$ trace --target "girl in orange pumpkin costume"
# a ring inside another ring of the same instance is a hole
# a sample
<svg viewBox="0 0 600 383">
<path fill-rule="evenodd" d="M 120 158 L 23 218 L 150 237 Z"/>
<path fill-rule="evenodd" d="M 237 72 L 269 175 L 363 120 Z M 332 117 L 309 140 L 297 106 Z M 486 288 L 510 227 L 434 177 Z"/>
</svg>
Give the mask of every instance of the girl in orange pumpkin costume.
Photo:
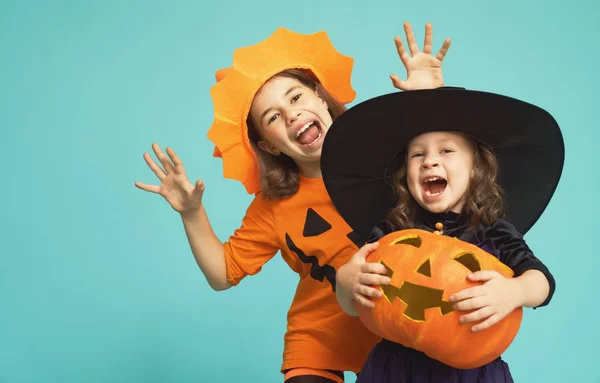
<svg viewBox="0 0 600 383">
<path fill-rule="evenodd" d="M 460 322 L 475 332 L 483 331 L 496 324 L 518 307 L 539 307 L 549 304 L 555 289 L 555 281 L 549 270 L 531 251 L 522 237 L 534 224 L 546 208 L 559 182 L 564 160 L 564 144 L 560 129 L 552 116 L 539 107 L 505 96 L 456 88 L 442 88 L 384 95 L 354 106 L 333 124 L 324 146 L 322 161 L 323 178 L 334 205 L 359 237 L 375 242 L 387 234 L 404 229 L 415 228 L 458 239 L 483 249 L 511 268 L 515 278 L 507 278 L 492 270 L 473 270 L 467 280 L 482 283 L 460 291 L 444 291 L 441 299 L 453 303 L 453 310 L 471 311 L 460 316 Z M 434 359 L 425 353 L 384 338 L 371 352 L 356 383 L 384 383 L 409 382 L 440 383 L 513 382 L 508 366 L 500 357 L 476 368 L 455 368 Z M 366 256 L 377 248 L 377 243 L 367 244 L 345 265 L 338 270 L 336 295 L 347 314 L 357 316 L 354 304 L 374 308 L 372 299 L 385 299 L 379 285 L 389 285 L 391 281 L 386 265 L 365 261 Z M 364 147 L 377 148 L 364 156 L 356 156 Z M 432 307 L 425 315 L 432 318 L 441 315 Z M 419 268 L 415 273 L 433 277 Z"/>
<path fill-rule="evenodd" d="M 246 276 L 257 274 L 263 265 L 279 251 L 288 265 L 301 276 L 288 316 L 288 326 L 285 334 L 282 371 L 288 383 L 343 382 L 343 371 L 359 371 L 369 352 L 379 339 L 365 329 L 358 319 L 346 315 L 336 301 L 335 290 L 336 271 L 358 248 L 352 231 L 335 210 L 327 194 L 320 174 L 320 157 L 323 140 L 333 120 L 345 111 L 344 105 L 356 96 L 349 82 L 353 59 L 337 53 L 324 32 L 302 35 L 280 28 L 266 40 L 253 46 L 236 49 L 231 67 L 217 72 L 217 84 L 211 89 L 215 119 L 208 136 L 215 145 L 214 155 L 223 159 L 225 177 L 240 180 L 249 193 L 255 194 L 239 229 L 223 244 L 212 231 L 202 201 L 205 186 L 199 179 L 194 185 L 189 182 L 182 162 L 171 148 L 167 148 L 168 158 L 155 143 L 152 149 L 163 166 L 159 167 L 146 152 L 143 157 L 161 182 L 160 186 L 135 183 L 140 189 L 162 195 L 181 216 L 194 257 L 213 290 L 224 290 L 236 285 Z M 396 37 L 398 52 L 407 70 L 408 79 L 404 81 L 392 75 L 393 86 L 405 90 L 443 86 L 441 63 L 451 42 L 447 39 L 437 56 L 431 56 L 432 27 L 427 24 L 424 52 L 419 52 L 410 25 L 406 22 L 405 29 L 412 57 L 405 52 L 401 40 Z"/>
</svg>

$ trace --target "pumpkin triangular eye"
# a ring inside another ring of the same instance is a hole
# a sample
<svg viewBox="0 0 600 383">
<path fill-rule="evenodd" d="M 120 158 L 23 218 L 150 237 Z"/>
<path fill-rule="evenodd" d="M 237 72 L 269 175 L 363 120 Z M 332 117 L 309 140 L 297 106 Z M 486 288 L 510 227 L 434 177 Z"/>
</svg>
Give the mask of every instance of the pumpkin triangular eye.
<svg viewBox="0 0 600 383">
<path fill-rule="evenodd" d="M 428 258 L 419 268 L 416 272 L 426 276 L 431 277 L 431 266 L 430 261 Z"/>
<path fill-rule="evenodd" d="M 463 253 L 454 258 L 456 259 L 455 260 L 460 263 L 466 267 L 472 272 L 480 271 L 481 267 L 479 262 L 475 255 L 471 253 Z"/>
<path fill-rule="evenodd" d="M 413 246 L 418 248 L 422 245 L 422 240 L 420 236 L 416 235 L 407 235 L 409 236 L 404 236 L 392 242 L 391 242 L 389 246 L 392 246 L 400 244 Z"/>
<path fill-rule="evenodd" d="M 315 212 L 312 208 L 308 208 L 304 227 L 303 234 L 304 237 L 309 237 L 316 236 L 322 234 L 327 231 L 333 227 L 327 221 Z"/>
</svg>

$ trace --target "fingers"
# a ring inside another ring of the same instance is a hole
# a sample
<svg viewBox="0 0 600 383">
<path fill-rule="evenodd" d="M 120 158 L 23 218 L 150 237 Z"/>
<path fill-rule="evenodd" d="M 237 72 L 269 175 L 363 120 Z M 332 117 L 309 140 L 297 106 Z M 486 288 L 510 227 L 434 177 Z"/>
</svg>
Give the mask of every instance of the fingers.
<svg viewBox="0 0 600 383">
<path fill-rule="evenodd" d="M 487 306 L 468 314 L 464 315 L 460 317 L 460 323 L 469 323 L 483 320 L 484 319 L 489 317 L 494 314 L 494 310 L 491 306 Z"/>
<path fill-rule="evenodd" d="M 356 295 L 354 298 L 359 304 L 367 308 L 374 308 L 375 306 L 374 302 L 371 301 L 371 300 L 360 295 Z"/>
<path fill-rule="evenodd" d="M 444 58 L 449 48 L 451 43 L 451 39 L 449 38 L 447 38 L 444 42 L 441 49 L 440 50 L 437 54 L 436 57 L 439 61 L 443 61 Z"/>
<path fill-rule="evenodd" d="M 360 270 L 362 273 L 369 274 L 376 274 L 387 275 L 388 271 L 388 270 L 383 264 L 376 262 L 367 262 L 362 265 Z"/>
<path fill-rule="evenodd" d="M 390 77 L 392 81 L 394 87 L 398 89 L 406 91 L 410 90 L 409 86 L 407 85 L 405 81 L 401 80 L 397 75 L 390 75 Z"/>
<path fill-rule="evenodd" d="M 457 302 L 476 297 L 484 295 L 485 293 L 481 286 L 472 286 L 474 287 L 467 288 L 458 292 L 454 294 L 449 298 L 451 302 Z"/>
<path fill-rule="evenodd" d="M 432 50 L 433 39 L 432 32 L 432 25 L 431 23 L 427 23 L 425 27 L 425 39 L 423 49 L 423 53 L 427 54 L 431 54 Z"/>
<path fill-rule="evenodd" d="M 359 285 L 354 288 L 354 291 L 352 295 L 354 300 L 355 300 L 360 304 L 365 307 L 370 308 L 375 308 L 375 303 L 370 299 L 375 299 L 379 298 L 384 294 L 380 290 L 372 287 L 361 285 Z"/>
<path fill-rule="evenodd" d="M 197 180 L 195 186 L 195 191 L 202 193 L 205 191 L 205 186 L 202 180 Z"/>
<path fill-rule="evenodd" d="M 382 275 L 377 274 L 361 273 L 358 277 L 358 282 L 362 285 L 388 285 L 391 283 L 391 279 L 389 277 Z"/>
<path fill-rule="evenodd" d="M 173 163 L 175 173 L 180 174 L 185 174 L 185 170 L 182 162 L 173 149 L 169 147 L 165 150 Z"/>
<path fill-rule="evenodd" d="M 402 39 L 398 36 L 397 35 L 394 39 L 398 54 L 401 60 L 405 67 L 407 66 L 410 59 L 410 57 L 406 51 L 402 42 Z"/>
<path fill-rule="evenodd" d="M 202 180 L 197 180 L 195 184 L 194 188 L 192 192 L 193 196 L 193 200 L 194 199 L 200 202 L 202 201 L 202 197 L 205 190 L 205 186 Z"/>
<path fill-rule="evenodd" d="M 382 297 L 382 293 L 379 289 L 368 286 L 362 285 L 360 285 L 356 287 L 354 294 L 356 296 L 361 295 L 365 297 L 376 298 Z"/>
<path fill-rule="evenodd" d="M 135 186 L 142 190 L 154 193 L 156 194 L 160 194 L 159 191 L 160 191 L 160 187 L 156 185 L 152 185 L 146 184 L 139 182 L 135 182 Z"/>
<path fill-rule="evenodd" d="M 496 313 L 483 322 L 472 327 L 472 332 L 477 332 L 482 331 L 491 327 L 499 322 L 503 317 L 503 316 L 497 313 Z"/>
<path fill-rule="evenodd" d="M 488 301 L 485 296 L 479 296 L 473 298 L 467 299 L 454 304 L 453 307 L 456 310 L 463 311 L 479 309 L 488 305 Z"/>
<path fill-rule="evenodd" d="M 168 157 L 163 153 L 158 144 L 154 143 L 153 142 L 152 147 L 152 148 L 158 160 L 160 161 L 163 166 L 165 173 L 169 173 L 174 172 L 173 165 Z"/>
<path fill-rule="evenodd" d="M 493 278 L 502 277 L 498 272 L 490 270 L 480 270 L 482 271 L 477 271 L 467 276 L 470 281 L 474 281 L 485 282 L 490 280 Z"/>
<path fill-rule="evenodd" d="M 407 41 L 411 55 L 414 57 L 415 54 L 419 53 L 418 45 L 417 45 L 413 31 L 409 22 L 405 22 L 404 24 L 404 28 L 407 40 Z"/>
<path fill-rule="evenodd" d="M 369 243 L 361 247 L 354 256 L 363 260 L 366 259 L 367 256 L 378 248 L 378 242 L 373 242 L 375 243 Z"/>
<path fill-rule="evenodd" d="M 143 157 L 145 161 L 153 172 L 157 177 L 158 179 L 162 181 L 167 175 L 165 171 L 156 164 L 148 153 L 144 153 Z"/>
</svg>

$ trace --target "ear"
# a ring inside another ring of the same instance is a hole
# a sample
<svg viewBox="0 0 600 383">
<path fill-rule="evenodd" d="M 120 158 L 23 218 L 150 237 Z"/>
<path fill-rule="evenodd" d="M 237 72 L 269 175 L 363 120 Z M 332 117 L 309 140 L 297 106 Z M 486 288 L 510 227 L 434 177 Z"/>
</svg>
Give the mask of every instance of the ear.
<svg viewBox="0 0 600 383">
<path fill-rule="evenodd" d="M 260 149 L 272 155 L 277 156 L 281 154 L 281 151 L 276 148 L 272 145 L 266 141 L 265 141 L 260 140 L 257 144 Z"/>
</svg>

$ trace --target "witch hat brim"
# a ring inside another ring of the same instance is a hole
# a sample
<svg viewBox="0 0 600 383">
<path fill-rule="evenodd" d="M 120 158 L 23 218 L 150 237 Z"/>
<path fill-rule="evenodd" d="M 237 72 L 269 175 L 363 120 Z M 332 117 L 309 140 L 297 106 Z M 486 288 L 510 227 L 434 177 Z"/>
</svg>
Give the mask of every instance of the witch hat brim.
<svg viewBox="0 0 600 383">
<path fill-rule="evenodd" d="M 558 124 L 550 114 L 541 108 L 513 98 L 491 93 L 454 88 L 440 88 L 387 94 L 368 100 L 354 106 L 337 118 L 330 128 L 325 138 L 322 151 L 321 168 L 325 186 L 337 210 L 363 242 L 367 239 L 373 226 L 385 217 L 397 203 L 391 183 L 391 176 L 403 166 L 405 145 L 413 138 L 421 134 L 434 131 L 462 131 L 474 137 L 490 147 L 497 157 L 499 168 L 498 181 L 505 193 L 505 218 L 511 222 L 521 234 L 525 234 L 534 224 L 544 211 L 556 189 L 562 172 L 564 160 L 564 141 Z"/>
</svg>

